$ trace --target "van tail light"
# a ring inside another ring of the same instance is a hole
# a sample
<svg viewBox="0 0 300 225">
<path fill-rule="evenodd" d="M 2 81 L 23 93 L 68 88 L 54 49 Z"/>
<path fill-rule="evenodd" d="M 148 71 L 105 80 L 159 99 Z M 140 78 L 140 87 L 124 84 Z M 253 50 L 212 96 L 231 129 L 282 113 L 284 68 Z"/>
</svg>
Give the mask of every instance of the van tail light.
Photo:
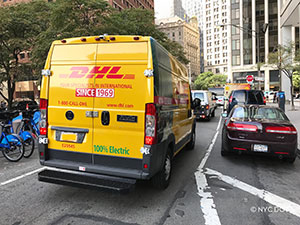
<svg viewBox="0 0 300 225">
<path fill-rule="evenodd" d="M 40 99 L 40 109 L 41 117 L 39 125 L 40 127 L 40 135 L 47 135 L 47 131 L 48 125 L 47 116 L 48 100 L 46 99 Z"/>
<path fill-rule="evenodd" d="M 266 129 L 267 134 L 268 133 L 285 134 L 297 134 L 297 131 L 295 127 L 293 126 L 282 126 L 284 127 L 278 126 L 270 126 L 266 127 Z"/>
<path fill-rule="evenodd" d="M 157 120 L 155 104 L 151 103 L 147 103 L 149 104 L 146 104 L 145 121 L 145 142 L 144 140 L 145 145 L 151 145 L 155 144 L 157 140 L 156 135 L 157 135 L 156 128 L 156 124 Z"/>
<path fill-rule="evenodd" d="M 206 105 L 206 109 L 208 110 L 210 106 L 208 105 L 210 104 Z"/>
<path fill-rule="evenodd" d="M 229 99 L 229 103 L 232 103 L 233 97 L 232 95 Z"/>
<path fill-rule="evenodd" d="M 264 95 L 263 100 L 264 104 L 266 104 L 266 97 Z"/>
<path fill-rule="evenodd" d="M 30 105 L 26 104 L 26 110 L 29 110 L 29 106 Z"/>
<path fill-rule="evenodd" d="M 247 124 L 237 123 L 229 122 L 227 126 L 227 129 L 231 130 L 240 131 L 253 132 L 257 132 L 258 128 L 256 125 Z"/>
</svg>

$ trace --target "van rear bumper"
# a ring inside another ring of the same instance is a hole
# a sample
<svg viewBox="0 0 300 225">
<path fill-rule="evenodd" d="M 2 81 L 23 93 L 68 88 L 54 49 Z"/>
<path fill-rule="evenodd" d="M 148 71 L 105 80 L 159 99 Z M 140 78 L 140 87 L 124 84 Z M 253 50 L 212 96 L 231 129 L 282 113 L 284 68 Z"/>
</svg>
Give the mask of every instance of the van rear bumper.
<svg viewBox="0 0 300 225">
<path fill-rule="evenodd" d="M 80 187 L 105 190 L 116 191 L 122 193 L 126 193 L 130 191 L 134 188 L 136 181 L 135 179 L 122 178 L 102 175 L 85 173 L 81 172 L 71 173 L 67 171 L 67 172 L 56 170 L 51 170 L 45 169 L 38 174 L 38 180 L 40 181 L 52 183 L 72 186 L 76 187 Z"/>
</svg>

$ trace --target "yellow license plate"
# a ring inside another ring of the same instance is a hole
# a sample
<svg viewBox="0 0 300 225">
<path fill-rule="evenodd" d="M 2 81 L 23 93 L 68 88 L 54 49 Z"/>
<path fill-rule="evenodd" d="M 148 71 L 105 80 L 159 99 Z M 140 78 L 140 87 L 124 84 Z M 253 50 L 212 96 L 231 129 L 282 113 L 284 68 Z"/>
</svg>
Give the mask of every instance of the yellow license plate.
<svg viewBox="0 0 300 225">
<path fill-rule="evenodd" d="M 61 136 L 60 140 L 63 141 L 73 142 L 77 142 L 77 134 L 75 133 L 66 133 L 62 132 L 61 135 Z"/>
</svg>

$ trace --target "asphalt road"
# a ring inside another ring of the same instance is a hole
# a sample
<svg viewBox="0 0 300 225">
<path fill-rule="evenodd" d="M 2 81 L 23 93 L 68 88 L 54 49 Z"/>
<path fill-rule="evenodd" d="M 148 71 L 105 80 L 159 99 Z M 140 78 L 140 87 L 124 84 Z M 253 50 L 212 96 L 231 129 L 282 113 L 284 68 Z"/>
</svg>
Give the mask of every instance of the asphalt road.
<svg viewBox="0 0 300 225">
<path fill-rule="evenodd" d="M 0 224 L 11 224 L 15 225 L 24 224 L 62 224 L 66 225 L 73 224 L 113 224 L 117 225 L 138 224 L 182 224 L 186 225 L 201 224 L 213 225 L 211 224 L 245 225 L 269 224 L 280 225 L 291 224 L 300 225 L 300 209 L 297 215 L 297 209 L 300 204 L 300 162 L 298 158 L 293 165 L 278 160 L 262 157 L 237 155 L 225 158 L 220 156 L 220 147 L 221 143 L 220 134 L 217 130 L 219 122 L 220 109 L 210 122 L 201 121 L 197 122 L 197 136 L 195 149 L 191 151 L 182 151 L 174 160 L 171 184 L 165 191 L 154 190 L 148 182 L 138 182 L 135 190 L 125 195 L 100 191 L 84 189 L 39 182 L 37 178 L 37 173 L 27 174 L 40 168 L 37 152 L 29 159 L 23 159 L 17 163 L 11 163 L 0 155 Z M 265 195 L 261 196 L 255 192 L 255 188 L 262 190 Z M 235 183 L 231 183 L 222 176 L 228 175 L 228 179 L 233 178 Z M 291 204 L 296 209 L 295 213 L 288 211 Z M 278 201 L 277 197 L 282 197 L 284 201 Z M 207 184 L 203 185 L 202 178 L 206 180 Z M 248 187 L 243 189 L 243 184 L 247 183 Z M 24 174 L 28 176 L 20 178 Z M 283 212 L 282 208 L 288 210 Z"/>
</svg>

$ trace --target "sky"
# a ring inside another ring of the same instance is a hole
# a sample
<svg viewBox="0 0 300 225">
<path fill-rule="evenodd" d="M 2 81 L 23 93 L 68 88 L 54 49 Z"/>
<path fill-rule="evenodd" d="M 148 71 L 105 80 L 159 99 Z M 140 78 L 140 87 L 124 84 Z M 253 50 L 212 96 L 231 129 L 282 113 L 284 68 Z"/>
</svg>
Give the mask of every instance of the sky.
<svg viewBox="0 0 300 225">
<path fill-rule="evenodd" d="M 171 8 L 173 0 L 154 0 L 155 12 L 155 16 L 157 19 L 170 17 L 171 13 Z"/>
</svg>

